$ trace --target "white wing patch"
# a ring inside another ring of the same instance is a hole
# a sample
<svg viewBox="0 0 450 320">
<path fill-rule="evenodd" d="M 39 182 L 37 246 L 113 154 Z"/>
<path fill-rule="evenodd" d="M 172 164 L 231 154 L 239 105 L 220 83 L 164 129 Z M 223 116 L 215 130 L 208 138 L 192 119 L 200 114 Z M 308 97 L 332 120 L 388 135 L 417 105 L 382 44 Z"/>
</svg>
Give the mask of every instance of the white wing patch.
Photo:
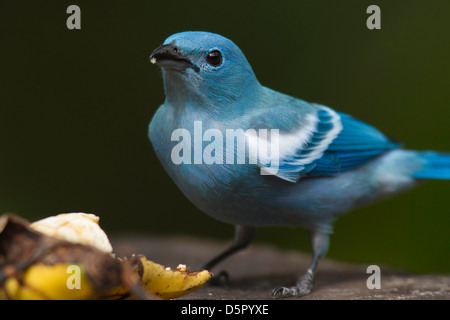
<svg viewBox="0 0 450 320">
<path fill-rule="evenodd" d="M 248 130 L 246 133 L 247 142 L 249 147 L 249 155 L 250 163 L 257 163 L 261 168 L 261 174 L 267 175 L 268 174 L 277 176 L 288 181 L 295 182 L 300 178 L 303 173 L 307 173 L 314 168 L 313 162 L 321 158 L 328 147 L 341 131 L 343 127 L 338 114 L 330 108 L 323 106 L 319 106 L 319 110 L 314 113 L 307 114 L 305 119 L 306 124 L 296 131 L 291 133 L 279 134 L 279 130 L 271 129 L 269 134 L 261 134 L 261 128 L 258 133 L 254 130 Z"/>
<path fill-rule="evenodd" d="M 314 130 L 313 136 L 310 138 L 314 138 L 314 136 L 323 135 L 323 139 L 317 139 L 321 141 L 315 145 L 309 144 L 313 141 L 309 140 L 307 147 L 307 150 L 311 150 L 306 156 L 302 158 L 295 162 L 298 165 L 302 165 L 309 164 L 318 159 L 322 157 L 323 154 L 331 143 L 336 138 L 343 128 L 342 124 L 340 120 L 340 116 L 333 110 L 329 108 L 324 106 L 320 106 L 320 111 L 326 115 L 316 123 L 316 127 Z M 324 132 L 320 129 L 320 124 L 328 124 L 332 124 L 331 129 Z"/>
</svg>

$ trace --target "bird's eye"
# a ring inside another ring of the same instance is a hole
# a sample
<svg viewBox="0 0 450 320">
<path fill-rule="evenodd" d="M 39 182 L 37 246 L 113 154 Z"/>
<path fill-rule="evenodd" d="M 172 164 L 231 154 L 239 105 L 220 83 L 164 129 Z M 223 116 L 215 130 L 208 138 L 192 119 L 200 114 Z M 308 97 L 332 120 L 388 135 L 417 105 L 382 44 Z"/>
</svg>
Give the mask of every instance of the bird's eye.
<svg viewBox="0 0 450 320">
<path fill-rule="evenodd" d="M 221 52 L 218 50 L 212 50 L 212 51 L 208 53 L 206 57 L 206 61 L 212 66 L 216 67 L 220 65 L 222 65 L 221 64 L 223 60 Z"/>
</svg>

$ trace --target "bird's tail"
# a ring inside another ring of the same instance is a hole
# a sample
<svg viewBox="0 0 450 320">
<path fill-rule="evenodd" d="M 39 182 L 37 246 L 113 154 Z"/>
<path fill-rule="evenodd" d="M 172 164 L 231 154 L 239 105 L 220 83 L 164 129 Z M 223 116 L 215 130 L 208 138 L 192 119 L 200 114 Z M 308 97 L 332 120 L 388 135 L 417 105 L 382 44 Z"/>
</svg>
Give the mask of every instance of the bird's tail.
<svg viewBox="0 0 450 320">
<path fill-rule="evenodd" d="M 417 152 L 417 154 L 424 162 L 423 167 L 418 171 L 411 175 L 415 178 L 426 179 L 442 179 L 446 180 L 450 179 L 450 153 L 442 153 L 430 151 L 424 151 L 422 152 Z"/>
</svg>

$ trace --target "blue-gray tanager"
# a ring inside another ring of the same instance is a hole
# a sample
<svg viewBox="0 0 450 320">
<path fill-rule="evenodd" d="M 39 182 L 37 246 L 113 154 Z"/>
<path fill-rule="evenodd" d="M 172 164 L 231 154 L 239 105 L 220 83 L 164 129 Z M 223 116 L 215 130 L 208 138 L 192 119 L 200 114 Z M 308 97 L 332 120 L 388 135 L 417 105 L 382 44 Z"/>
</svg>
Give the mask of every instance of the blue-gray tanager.
<svg viewBox="0 0 450 320">
<path fill-rule="evenodd" d="M 172 35 L 158 48 L 151 53 L 150 61 L 160 66 L 162 70 L 166 99 L 156 112 L 149 126 L 149 136 L 157 156 L 167 172 L 186 197 L 205 213 L 221 221 L 235 225 L 235 239 L 230 247 L 203 267 L 209 269 L 231 254 L 247 246 L 251 242 L 257 226 L 274 225 L 304 226 L 309 232 L 313 255 L 310 267 L 298 280 L 295 286 L 274 288 L 273 297 L 303 296 L 311 291 L 318 262 L 326 254 L 333 222 L 342 214 L 352 209 L 393 195 L 415 186 L 425 179 L 450 179 L 450 155 L 428 151 L 421 152 L 405 150 L 373 127 L 345 114 L 315 103 L 311 103 L 277 92 L 260 84 L 241 50 L 230 40 L 220 35 L 207 32 L 183 32 Z"/>
</svg>

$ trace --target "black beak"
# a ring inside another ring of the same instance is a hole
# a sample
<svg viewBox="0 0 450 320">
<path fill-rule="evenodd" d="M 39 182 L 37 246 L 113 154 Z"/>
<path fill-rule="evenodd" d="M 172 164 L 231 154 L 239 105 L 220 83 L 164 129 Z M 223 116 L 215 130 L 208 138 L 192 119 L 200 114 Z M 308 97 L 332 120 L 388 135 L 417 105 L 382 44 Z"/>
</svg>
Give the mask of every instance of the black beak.
<svg viewBox="0 0 450 320">
<path fill-rule="evenodd" d="M 159 47 L 152 52 L 150 56 L 150 62 L 154 64 L 156 63 L 160 66 L 168 69 L 172 69 L 183 72 L 189 67 L 193 68 L 197 72 L 199 72 L 199 68 L 192 63 L 189 59 L 181 54 L 179 48 L 172 44 L 167 44 Z"/>
</svg>

